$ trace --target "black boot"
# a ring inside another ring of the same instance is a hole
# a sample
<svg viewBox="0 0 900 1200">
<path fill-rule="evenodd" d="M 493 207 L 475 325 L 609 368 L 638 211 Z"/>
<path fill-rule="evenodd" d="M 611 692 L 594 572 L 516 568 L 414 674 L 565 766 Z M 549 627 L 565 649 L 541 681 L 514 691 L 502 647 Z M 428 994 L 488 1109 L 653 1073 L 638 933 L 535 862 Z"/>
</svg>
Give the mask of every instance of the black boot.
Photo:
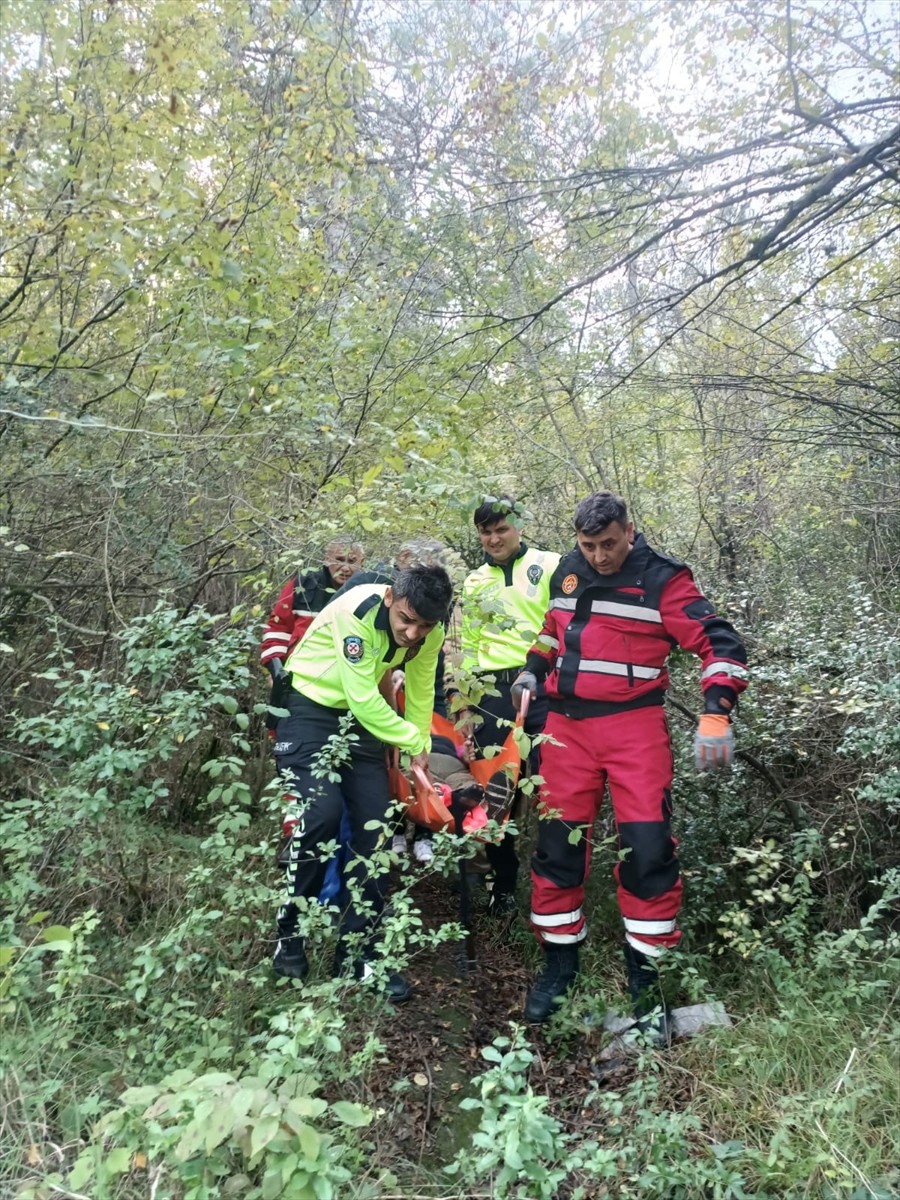
<svg viewBox="0 0 900 1200">
<path fill-rule="evenodd" d="M 518 904 L 515 893 L 511 891 L 498 891 L 494 890 L 491 894 L 488 906 L 488 914 L 497 921 L 510 921 L 518 914 Z"/>
<path fill-rule="evenodd" d="M 653 959 L 626 942 L 624 952 L 628 973 L 628 990 L 632 1001 L 635 1024 L 632 1028 L 644 1035 L 652 1045 L 661 1048 L 669 1046 L 671 1035 L 669 1011 L 661 992 L 658 969 Z"/>
<path fill-rule="evenodd" d="M 544 1023 L 554 1013 L 572 985 L 578 973 L 579 963 L 577 946 L 544 943 L 545 966 L 529 992 L 526 1001 L 524 1014 L 527 1022 L 534 1023 Z"/>
<path fill-rule="evenodd" d="M 298 936 L 280 936 L 277 943 L 273 963 L 273 970 L 275 975 L 303 980 L 309 972 L 309 963 L 305 952 L 304 939 Z"/>
<path fill-rule="evenodd" d="M 373 978 L 375 974 L 372 964 L 363 958 L 352 958 L 344 952 L 340 943 L 334 957 L 333 972 L 334 977 L 344 975 L 351 976 L 359 982 L 364 982 Z M 383 990 L 384 998 L 390 1003 L 399 1004 L 411 999 L 412 989 L 405 977 L 398 973 L 393 972 L 388 974 Z"/>
</svg>

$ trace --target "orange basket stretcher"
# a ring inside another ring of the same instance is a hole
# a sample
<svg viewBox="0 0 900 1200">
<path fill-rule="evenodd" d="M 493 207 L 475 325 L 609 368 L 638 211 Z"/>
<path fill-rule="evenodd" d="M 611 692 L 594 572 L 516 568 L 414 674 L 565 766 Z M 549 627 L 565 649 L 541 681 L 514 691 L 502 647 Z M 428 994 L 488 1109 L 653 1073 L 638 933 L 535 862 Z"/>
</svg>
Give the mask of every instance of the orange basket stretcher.
<svg viewBox="0 0 900 1200">
<path fill-rule="evenodd" d="M 409 819 L 436 832 L 450 828 L 459 835 L 468 834 L 477 838 L 492 818 L 502 829 L 508 820 L 522 765 L 522 758 L 514 736 L 515 729 L 524 726 L 530 697 L 526 691 L 515 723 L 497 754 L 492 759 L 478 759 L 467 764 L 467 769 L 483 798 L 478 803 L 466 803 L 464 789 L 457 788 L 454 793 L 446 783 L 435 782 L 420 766 L 412 768 L 412 783 L 399 768 L 399 750 L 393 749 L 389 761 L 389 783 L 392 798 L 404 806 Z M 460 922 L 466 930 L 465 951 L 460 963 L 464 971 L 476 966 L 475 938 L 471 915 L 471 897 L 465 857 L 460 856 L 459 864 Z M 432 714 L 431 735 L 448 738 L 455 747 L 464 746 L 464 739 L 450 720 L 438 714 Z"/>
</svg>

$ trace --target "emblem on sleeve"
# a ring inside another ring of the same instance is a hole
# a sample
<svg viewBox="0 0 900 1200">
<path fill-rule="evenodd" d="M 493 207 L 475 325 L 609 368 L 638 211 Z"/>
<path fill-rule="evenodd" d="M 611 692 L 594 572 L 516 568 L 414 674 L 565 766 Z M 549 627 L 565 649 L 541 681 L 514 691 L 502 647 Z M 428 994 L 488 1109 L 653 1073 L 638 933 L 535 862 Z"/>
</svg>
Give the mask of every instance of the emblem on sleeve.
<svg viewBox="0 0 900 1200">
<path fill-rule="evenodd" d="M 528 567 L 526 574 L 530 583 L 534 585 L 538 584 L 544 572 L 542 567 L 537 564 L 533 564 Z"/>
<path fill-rule="evenodd" d="M 575 591 L 578 585 L 578 577 L 574 574 L 569 574 L 562 580 L 561 589 L 565 595 L 569 595 Z"/>
<path fill-rule="evenodd" d="M 352 663 L 357 663 L 361 661 L 364 655 L 364 645 L 362 639 L 358 636 L 352 635 L 344 638 L 343 645 L 343 652 L 346 659 Z"/>
</svg>

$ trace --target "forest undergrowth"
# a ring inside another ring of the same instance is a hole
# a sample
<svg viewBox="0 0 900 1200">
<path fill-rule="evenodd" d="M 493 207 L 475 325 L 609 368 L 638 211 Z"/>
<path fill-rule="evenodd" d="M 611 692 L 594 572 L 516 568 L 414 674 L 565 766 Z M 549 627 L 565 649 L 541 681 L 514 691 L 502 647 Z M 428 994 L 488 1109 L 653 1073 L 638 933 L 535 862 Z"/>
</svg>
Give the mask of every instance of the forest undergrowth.
<svg viewBox="0 0 900 1200">
<path fill-rule="evenodd" d="M 281 800 L 261 748 L 263 697 L 249 667 L 255 628 L 240 611 L 228 620 L 161 607 L 127 625 L 113 665 L 87 669 L 64 652 L 24 692 L 1 762 L 10 801 L 3 817 L 4 921 L 0 957 L 2 1194 L 25 1199 L 158 1200 L 482 1197 L 836 1198 L 891 1197 L 900 1185 L 896 1056 L 900 978 L 900 877 L 889 850 L 900 812 L 897 787 L 900 638 L 862 591 L 854 596 L 855 641 L 840 636 L 845 616 L 826 604 L 760 622 L 752 632 L 756 679 L 737 726 L 744 757 L 722 781 L 694 776 L 687 761 L 687 721 L 672 711 L 678 767 L 678 831 L 687 886 L 683 948 L 665 966 L 665 987 L 673 1004 L 721 1000 L 734 1024 L 604 1069 L 602 1013 L 624 1005 L 608 818 L 600 815 L 590 890 L 591 930 L 580 987 L 546 1031 L 522 1026 L 520 1005 L 538 954 L 523 919 L 500 931 L 477 908 L 478 969 L 461 975 L 454 880 L 458 848 L 443 834 L 432 870 L 403 868 L 384 843 L 370 866 L 392 874 L 393 914 L 385 924 L 385 956 L 407 967 L 417 991 L 411 1004 L 396 1012 L 329 972 L 334 933 L 328 913 L 314 904 L 304 917 L 315 950 L 310 981 L 275 983 L 270 972 L 272 916 L 279 888 L 273 857 Z M 691 667 L 676 667 L 674 695 L 688 697 Z M 523 822 L 525 857 L 534 819 Z"/>
</svg>

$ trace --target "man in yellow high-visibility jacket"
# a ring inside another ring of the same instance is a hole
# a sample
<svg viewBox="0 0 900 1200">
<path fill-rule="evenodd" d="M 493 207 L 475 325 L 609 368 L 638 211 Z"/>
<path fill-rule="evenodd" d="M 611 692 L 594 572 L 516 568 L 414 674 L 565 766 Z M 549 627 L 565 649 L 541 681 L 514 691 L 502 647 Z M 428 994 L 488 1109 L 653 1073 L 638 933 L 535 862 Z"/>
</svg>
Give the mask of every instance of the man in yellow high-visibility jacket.
<svg viewBox="0 0 900 1200">
<path fill-rule="evenodd" d="M 530 547 L 521 538 L 522 511 L 510 495 L 494 498 L 485 498 L 472 517 L 485 553 L 485 562 L 465 579 L 462 592 L 461 665 L 464 673 L 484 681 L 488 690 L 470 711 L 481 720 L 472 726 L 472 740 L 477 751 L 502 745 L 517 714 L 509 690 L 524 666 L 530 639 L 541 629 L 549 600 L 549 583 L 560 557 L 555 553 Z M 516 912 L 515 891 L 519 864 L 513 837 L 507 832 L 499 846 L 489 845 L 485 849 L 494 875 L 490 911 L 495 917 L 508 917 Z M 525 732 L 533 737 L 541 733 L 547 714 L 547 700 L 541 688 L 525 720 Z M 536 771 L 538 756 L 536 749 L 529 757 L 530 766 Z"/>
<path fill-rule="evenodd" d="M 384 877 L 371 874 L 366 862 L 382 835 L 376 823 L 386 821 L 390 804 L 384 746 L 397 746 L 426 768 L 434 697 L 435 666 L 445 635 L 443 624 L 453 596 L 450 579 L 443 567 L 418 565 L 400 573 L 393 584 L 365 584 L 348 589 L 319 613 L 285 665 L 292 678 L 288 704 L 290 716 L 279 721 L 276 750 L 281 768 L 291 776 L 291 789 L 305 805 L 292 839 L 287 900 L 277 915 L 278 942 L 273 963 L 275 974 L 302 979 L 309 970 L 303 938 L 298 935 L 298 899 L 317 896 L 326 870 L 320 846 L 337 840 L 343 805 L 351 823 L 350 859 L 345 872 L 345 894 L 341 896 L 342 924 L 335 969 L 351 968 L 358 979 L 369 977 L 374 950 L 373 926 L 384 906 Z M 405 670 L 406 709 L 403 717 L 391 708 L 378 688 L 384 676 L 400 666 Z M 396 972 L 388 977 L 387 998 L 397 1003 L 408 998 L 411 989 Z M 350 714 L 352 739 L 343 738 L 343 760 L 335 763 L 334 746 L 341 741 L 341 720 Z M 352 897 L 357 888 L 362 898 L 359 907 Z"/>
</svg>

